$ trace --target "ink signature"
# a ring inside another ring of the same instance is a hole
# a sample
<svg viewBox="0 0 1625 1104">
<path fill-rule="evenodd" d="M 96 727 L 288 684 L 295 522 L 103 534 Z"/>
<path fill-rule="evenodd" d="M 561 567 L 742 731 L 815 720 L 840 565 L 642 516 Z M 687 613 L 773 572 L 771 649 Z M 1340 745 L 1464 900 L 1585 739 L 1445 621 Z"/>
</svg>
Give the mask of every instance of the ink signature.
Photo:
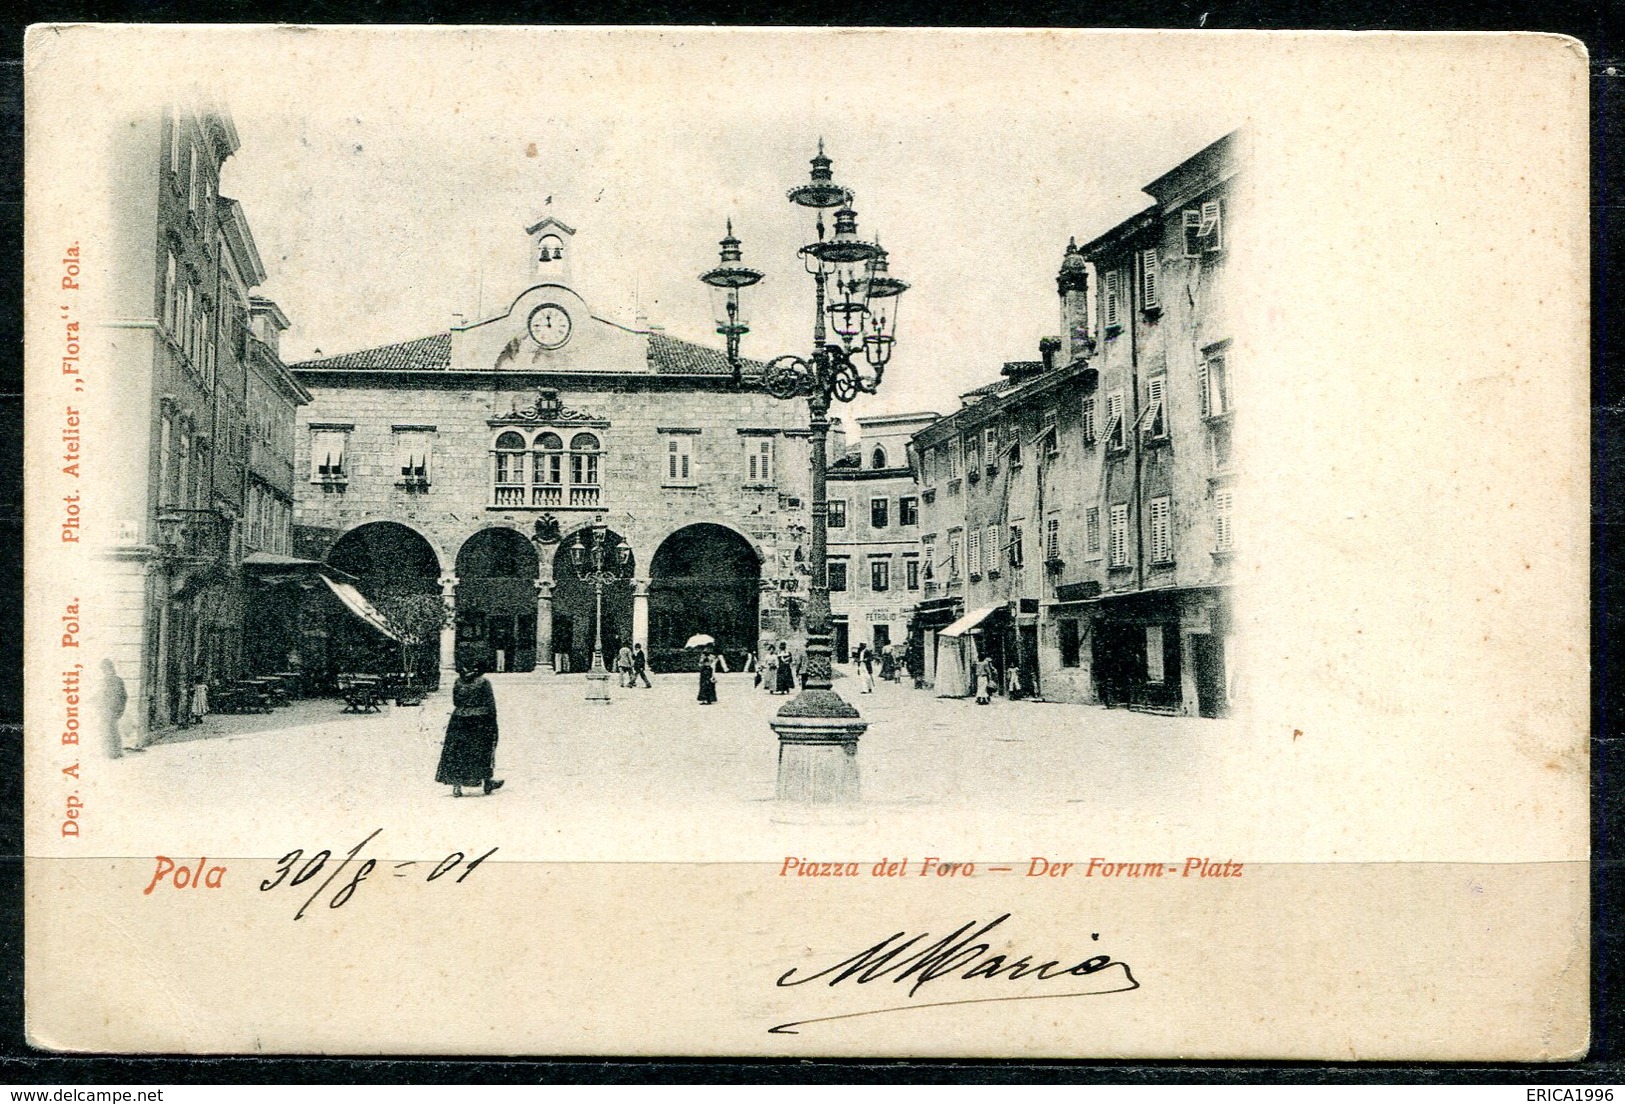
<svg viewBox="0 0 1625 1104">
<path fill-rule="evenodd" d="M 964 1004 L 1078 997 L 1127 992 L 1140 987 L 1128 964 L 1101 953 L 1065 967 L 1060 959 L 1035 963 L 1031 954 L 991 953 L 992 944 L 978 940 L 1012 918 L 1008 912 L 979 927 L 974 919 L 935 942 L 913 949 L 931 936 L 927 931 L 910 937 L 906 931 L 897 932 L 847 958 L 815 972 L 798 975 L 800 968 L 792 968 L 780 976 L 775 985 L 786 988 L 824 980 L 830 988 L 851 979 L 857 986 L 879 981 L 910 984 L 906 995 L 912 999 L 927 984 L 939 981 L 1012 981 L 1026 979 L 1061 982 L 1068 991 L 1023 994 L 1019 996 L 978 996 L 924 1003 L 913 1003 L 783 1023 L 768 1029 L 771 1034 L 799 1034 L 797 1029 L 809 1024 L 923 1008 Z M 1064 979 L 1094 978 L 1080 988 Z M 1099 941 L 1099 933 L 1091 933 L 1091 940 Z"/>
</svg>

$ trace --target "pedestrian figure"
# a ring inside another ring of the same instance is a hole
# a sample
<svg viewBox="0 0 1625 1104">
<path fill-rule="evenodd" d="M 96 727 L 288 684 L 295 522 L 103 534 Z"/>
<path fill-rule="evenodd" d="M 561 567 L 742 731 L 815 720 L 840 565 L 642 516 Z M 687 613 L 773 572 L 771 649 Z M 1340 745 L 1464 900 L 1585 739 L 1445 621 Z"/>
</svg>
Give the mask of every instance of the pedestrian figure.
<svg viewBox="0 0 1625 1104">
<path fill-rule="evenodd" d="M 1005 687 L 1007 699 L 1013 700 L 1020 695 L 1022 688 L 1020 668 L 1016 663 L 1012 663 L 1007 669 Z"/>
<path fill-rule="evenodd" d="M 860 643 L 857 648 L 855 658 L 861 682 L 861 693 L 872 693 L 874 689 L 874 657 L 873 653 L 866 644 Z"/>
<path fill-rule="evenodd" d="M 758 667 L 759 684 L 764 686 L 770 695 L 776 695 L 778 691 L 778 654 L 774 646 L 770 643 L 765 646 L 764 656 Z"/>
<path fill-rule="evenodd" d="M 623 644 L 616 655 L 614 665 L 617 676 L 617 684 L 624 688 L 630 688 L 633 684 L 633 670 L 634 666 L 631 648 Z"/>
<path fill-rule="evenodd" d="M 725 653 L 720 650 L 712 653 L 715 673 L 730 673 L 730 668 L 725 657 Z"/>
<path fill-rule="evenodd" d="M 975 664 L 976 682 L 976 704 L 989 704 L 992 685 L 995 680 L 995 672 L 993 662 L 989 656 L 984 656 Z"/>
<path fill-rule="evenodd" d="M 893 681 L 895 677 L 895 658 L 889 645 L 881 649 L 880 660 L 880 678 L 885 681 Z"/>
<path fill-rule="evenodd" d="M 647 657 L 642 644 L 636 644 L 633 649 L 632 664 L 634 679 L 629 685 L 635 685 L 639 679 L 645 688 L 652 688 L 647 672 Z"/>
<path fill-rule="evenodd" d="M 788 642 L 780 641 L 777 659 L 775 687 L 777 693 L 788 694 L 795 689 L 796 674 Z"/>
<path fill-rule="evenodd" d="M 207 682 L 200 678 L 195 684 L 190 697 L 188 713 L 185 724 L 192 725 L 201 723 L 209 712 L 209 692 Z"/>
<path fill-rule="evenodd" d="M 464 786 L 481 786 L 486 795 L 503 786 L 504 780 L 494 778 L 494 753 L 498 740 L 498 723 L 493 689 L 477 661 L 468 660 L 459 667 L 459 676 L 452 688 L 453 711 L 449 721 L 435 778 L 438 783 L 453 785 L 453 797 L 462 797 Z"/>
<path fill-rule="evenodd" d="M 701 655 L 699 670 L 699 686 L 697 701 L 701 704 L 714 704 L 717 700 L 713 655 L 708 651 Z"/>
<path fill-rule="evenodd" d="M 97 697 L 103 725 L 104 748 L 109 758 L 117 759 L 123 756 L 122 738 L 119 727 L 119 721 L 127 705 L 128 695 L 124 682 L 118 675 L 112 659 L 105 659 L 101 662 L 102 680 Z"/>
</svg>

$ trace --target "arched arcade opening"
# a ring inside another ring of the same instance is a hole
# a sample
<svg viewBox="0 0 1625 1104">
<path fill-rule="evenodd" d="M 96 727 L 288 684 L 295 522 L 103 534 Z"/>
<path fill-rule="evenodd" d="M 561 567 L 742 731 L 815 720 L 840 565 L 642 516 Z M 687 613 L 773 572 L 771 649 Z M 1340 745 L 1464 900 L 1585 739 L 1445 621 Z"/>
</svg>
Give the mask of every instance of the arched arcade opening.
<svg viewBox="0 0 1625 1104">
<path fill-rule="evenodd" d="M 754 655 L 758 646 L 761 563 L 755 549 L 743 536 L 720 524 L 700 523 L 678 530 L 659 545 L 651 562 L 649 596 L 649 651 L 652 668 L 661 672 L 695 670 L 699 654 L 683 648 L 687 640 L 698 633 L 712 636 L 734 670 L 741 669 L 747 656 Z"/>
<path fill-rule="evenodd" d="M 584 546 L 592 540 L 590 530 L 565 535 L 554 552 L 552 570 L 554 585 L 551 612 L 551 644 L 556 669 L 559 673 L 587 671 L 590 667 L 597 627 L 594 585 L 581 581 L 569 550 L 579 536 Z M 602 593 L 604 665 L 611 669 L 620 646 L 633 643 L 633 578 L 637 571 L 635 555 L 622 569 L 623 579 L 604 584 Z M 605 532 L 606 547 L 615 548 L 624 538 L 612 529 Z"/>
<path fill-rule="evenodd" d="M 333 568 L 355 578 L 355 587 L 368 601 L 388 607 L 392 599 L 417 597 L 439 601 L 441 566 L 433 547 L 423 536 L 405 525 L 388 521 L 365 523 L 344 534 L 330 549 L 325 560 Z M 329 594 L 321 601 L 319 617 L 303 617 L 302 656 L 305 669 L 330 677 L 343 672 L 388 672 L 402 669 L 401 644 L 384 635 Z M 417 646 L 414 670 L 435 671 L 438 640 L 432 635 Z"/>
<path fill-rule="evenodd" d="M 530 540 L 512 528 L 494 527 L 475 532 L 460 548 L 456 562 L 456 645 L 458 661 L 476 660 L 492 671 L 532 671 L 536 668 L 538 555 Z"/>
</svg>

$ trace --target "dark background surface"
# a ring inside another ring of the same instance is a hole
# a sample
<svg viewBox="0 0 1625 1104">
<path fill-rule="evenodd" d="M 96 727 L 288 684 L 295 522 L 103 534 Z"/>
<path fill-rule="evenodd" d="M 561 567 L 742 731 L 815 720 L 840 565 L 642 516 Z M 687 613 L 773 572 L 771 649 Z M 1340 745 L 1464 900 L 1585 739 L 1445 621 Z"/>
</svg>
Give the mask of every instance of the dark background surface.
<svg viewBox="0 0 1625 1104">
<path fill-rule="evenodd" d="M 1621 984 L 1621 810 L 1625 800 L 1617 783 L 1622 705 L 1612 640 L 1625 618 L 1625 592 L 1614 552 L 1625 523 L 1625 507 L 1617 490 L 1625 432 L 1625 402 L 1618 369 L 1619 334 L 1606 276 L 1619 269 L 1625 224 L 1625 60 L 1618 9 L 1611 3 L 1386 3 L 1272 2 L 931 5 L 909 3 L 865 6 L 804 0 L 658 3 L 576 1 L 524 7 L 473 0 L 455 6 L 418 0 L 280 3 L 90 2 L 20 4 L 0 15 L 0 265 L 9 278 L 0 279 L 0 1085 L 37 1086 L 76 1084 L 656 1082 L 801 1084 L 867 1082 L 932 1083 L 1509 1083 L 1533 1085 L 1617 1083 L 1625 1079 Z M 187 1058 L 181 1057 L 80 1058 L 31 1052 L 23 1039 L 21 804 L 21 405 L 22 33 L 29 23 L 55 21 L 176 22 L 691 24 L 1026 26 L 1400 30 L 1544 31 L 1572 35 L 1587 44 L 1591 63 L 1593 157 L 1592 578 L 1593 1047 L 1585 1062 L 1553 1066 L 1104 1062 L 555 1060 Z"/>
</svg>

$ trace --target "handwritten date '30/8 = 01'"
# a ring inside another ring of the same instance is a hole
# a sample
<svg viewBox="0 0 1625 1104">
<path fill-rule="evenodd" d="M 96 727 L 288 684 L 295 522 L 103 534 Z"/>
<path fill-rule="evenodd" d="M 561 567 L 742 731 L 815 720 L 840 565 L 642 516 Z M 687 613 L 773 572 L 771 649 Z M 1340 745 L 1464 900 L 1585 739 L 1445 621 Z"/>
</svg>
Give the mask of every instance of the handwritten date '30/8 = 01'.
<svg viewBox="0 0 1625 1104">
<path fill-rule="evenodd" d="M 261 881 L 259 890 L 270 893 L 285 884 L 290 887 L 302 886 L 327 870 L 327 876 L 295 913 L 294 920 L 300 920 L 307 910 L 355 861 L 368 844 L 380 834 L 383 829 L 376 829 L 358 844 L 335 866 L 328 868 L 333 854 L 325 848 L 306 858 L 303 848 L 290 851 L 278 860 L 274 876 Z M 426 877 L 426 882 L 434 882 L 462 868 L 453 881 L 459 884 L 497 851 L 498 847 L 493 847 L 469 861 L 463 851 L 453 852 L 436 864 Z M 349 901 L 360 884 L 372 875 L 378 864 L 377 859 L 369 858 L 359 864 L 328 900 L 328 909 L 339 909 Z M 415 860 L 394 864 L 394 877 L 405 877 L 405 869 L 419 865 Z"/>
</svg>

